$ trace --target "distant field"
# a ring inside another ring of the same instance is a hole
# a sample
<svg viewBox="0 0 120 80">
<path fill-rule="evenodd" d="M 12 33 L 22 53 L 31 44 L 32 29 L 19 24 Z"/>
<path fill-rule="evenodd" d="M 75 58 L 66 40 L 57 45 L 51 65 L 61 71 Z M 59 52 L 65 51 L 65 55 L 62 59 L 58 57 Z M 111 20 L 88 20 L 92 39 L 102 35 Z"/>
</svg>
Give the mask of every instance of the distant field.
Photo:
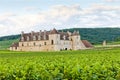
<svg viewBox="0 0 120 80">
<path fill-rule="evenodd" d="M 109 45 L 116 45 L 120 44 L 120 41 L 113 41 L 115 42 L 106 43 Z"/>
<path fill-rule="evenodd" d="M 69 80 L 76 80 L 74 79 L 83 80 L 120 80 L 120 48 L 110 48 L 106 49 L 102 48 L 100 49 L 88 50 L 74 51 L 70 51 L 52 52 L 20 52 L 4 51 L 0 51 L 0 80 L 64 80 L 62 79 Z"/>
</svg>

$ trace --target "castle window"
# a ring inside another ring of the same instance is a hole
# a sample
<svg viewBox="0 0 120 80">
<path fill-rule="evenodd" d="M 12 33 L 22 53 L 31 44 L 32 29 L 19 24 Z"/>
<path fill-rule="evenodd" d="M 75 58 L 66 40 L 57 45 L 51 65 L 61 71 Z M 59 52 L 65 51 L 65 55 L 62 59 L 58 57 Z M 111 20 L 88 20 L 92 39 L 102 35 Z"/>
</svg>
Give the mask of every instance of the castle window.
<svg viewBox="0 0 120 80">
<path fill-rule="evenodd" d="M 54 41 L 52 39 L 51 42 L 52 46 L 54 43 Z"/>
<path fill-rule="evenodd" d="M 23 42 L 22 45 L 23 46 L 24 46 Z"/>
<path fill-rule="evenodd" d="M 15 50 L 17 50 L 17 47 L 15 47 Z"/>
<path fill-rule="evenodd" d="M 44 45 L 46 45 L 46 42 L 44 42 Z"/>
<path fill-rule="evenodd" d="M 35 46 L 36 45 L 34 41 L 33 45 Z"/>
</svg>

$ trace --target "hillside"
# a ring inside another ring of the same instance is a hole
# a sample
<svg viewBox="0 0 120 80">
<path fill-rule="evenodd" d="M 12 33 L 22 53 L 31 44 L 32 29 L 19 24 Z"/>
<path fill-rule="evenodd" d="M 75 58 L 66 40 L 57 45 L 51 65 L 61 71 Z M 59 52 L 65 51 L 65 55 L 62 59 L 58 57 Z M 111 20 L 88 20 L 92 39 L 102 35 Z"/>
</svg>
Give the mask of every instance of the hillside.
<svg viewBox="0 0 120 80">
<path fill-rule="evenodd" d="M 10 46 L 13 42 L 17 42 L 19 40 L 17 39 L 13 39 L 15 40 L 10 40 L 0 41 L 0 50 L 4 50 L 10 47 Z"/>
<path fill-rule="evenodd" d="M 75 30 L 79 30 L 81 37 L 81 39 L 85 39 L 89 41 L 93 44 L 100 44 L 105 40 L 108 42 L 115 41 L 119 41 L 120 39 L 120 28 L 74 28 L 70 29 L 64 29 L 64 31 L 67 31 L 68 30 L 72 32 Z"/>
<path fill-rule="evenodd" d="M 81 37 L 82 40 L 85 39 L 89 41 L 93 44 L 100 44 L 104 41 L 102 40 L 106 40 L 107 42 L 120 41 L 120 28 L 72 28 L 70 29 L 65 29 L 62 31 L 69 31 L 73 32 L 75 30 L 79 30 Z M 2 48 L 3 50 L 3 45 L 5 49 L 6 48 L 10 46 L 11 43 L 12 45 L 12 43 L 20 38 L 20 37 L 19 33 L 18 35 L 14 35 L 8 36 L 0 37 L 0 50 Z M 63 30 L 58 30 L 61 31 Z"/>
<path fill-rule="evenodd" d="M 17 35 L 13 35 L 0 37 L 0 41 L 5 41 L 10 40 L 19 39 L 20 37 L 20 35 L 18 33 Z"/>
</svg>

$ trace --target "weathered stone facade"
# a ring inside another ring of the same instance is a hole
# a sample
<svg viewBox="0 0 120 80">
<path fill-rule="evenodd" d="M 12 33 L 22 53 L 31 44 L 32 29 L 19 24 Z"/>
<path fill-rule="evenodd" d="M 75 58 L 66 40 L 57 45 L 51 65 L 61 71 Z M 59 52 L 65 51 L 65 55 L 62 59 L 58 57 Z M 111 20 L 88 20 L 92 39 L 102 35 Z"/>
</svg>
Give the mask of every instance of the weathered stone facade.
<svg viewBox="0 0 120 80">
<path fill-rule="evenodd" d="M 83 49 L 87 49 L 88 47 L 87 48 L 85 43 L 84 45 L 84 43 L 81 39 L 79 33 L 79 31 L 75 31 L 72 33 L 68 31 L 66 32 L 59 32 L 55 29 L 54 29 L 50 31 L 41 31 L 41 30 L 38 32 L 33 32 L 33 31 L 30 33 L 26 33 L 22 32 L 21 35 L 21 37 L 18 43 L 13 43 L 15 44 L 11 45 L 10 50 L 19 51 L 54 51 L 69 50 L 76 50 Z M 92 47 L 91 45 L 89 48 Z"/>
</svg>

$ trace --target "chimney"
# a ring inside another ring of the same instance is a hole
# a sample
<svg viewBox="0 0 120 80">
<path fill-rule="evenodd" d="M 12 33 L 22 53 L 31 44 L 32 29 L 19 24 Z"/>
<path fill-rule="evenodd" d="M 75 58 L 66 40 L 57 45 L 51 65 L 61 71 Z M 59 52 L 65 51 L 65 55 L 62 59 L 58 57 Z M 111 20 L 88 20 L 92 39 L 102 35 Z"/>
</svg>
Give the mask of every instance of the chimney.
<svg viewBox="0 0 120 80">
<path fill-rule="evenodd" d="M 24 36 L 24 31 L 22 31 L 21 34 L 21 41 L 24 41 L 24 37 L 23 34 Z"/>
<path fill-rule="evenodd" d="M 33 36 L 34 32 L 35 31 L 31 31 L 31 36 Z"/>
<path fill-rule="evenodd" d="M 44 30 L 44 40 L 46 40 L 46 30 Z"/>
<path fill-rule="evenodd" d="M 39 32 L 39 35 L 41 35 L 42 31 L 41 29 Z"/>
<path fill-rule="evenodd" d="M 31 39 L 33 40 L 34 31 L 31 31 Z"/>
<path fill-rule="evenodd" d="M 24 31 L 22 31 L 21 34 L 22 37 L 24 35 Z"/>
</svg>

